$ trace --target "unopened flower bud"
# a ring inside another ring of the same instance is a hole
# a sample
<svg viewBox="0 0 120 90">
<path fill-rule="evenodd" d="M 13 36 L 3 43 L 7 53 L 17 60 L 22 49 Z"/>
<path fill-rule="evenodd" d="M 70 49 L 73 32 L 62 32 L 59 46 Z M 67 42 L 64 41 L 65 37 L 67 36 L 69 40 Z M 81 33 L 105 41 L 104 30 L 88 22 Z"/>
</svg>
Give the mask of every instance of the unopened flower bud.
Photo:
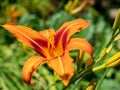
<svg viewBox="0 0 120 90">
<path fill-rule="evenodd" d="M 119 9 L 114 22 L 113 26 L 114 34 L 116 31 L 120 26 L 120 9 Z"/>
<path fill-rule="evenodd" d="M 116 41 L 120 40 L 120 35 L 119 35 L 113 40 Z"/>
<path fill-rule="evenodd" d="M 112 67 L 116 66 L 120 64 L 120 50 L 119 52 L 106 61 L 105 64 L 106 67 Z"/>
<path fill-rule="evenodd" d="M 106 53 L 109 54 L 111 52 L 113 45 L 112 43 L 106 50 Z"/>
<path fill-rule="evenodd" d="M 114 55 L 103 64 L 92 69 L 93 73 L 94 72 L 101 69 L 114 67 L 120 64 L 120 50 L 118 53 Z"/>
<path fill-rule="evenodd" d="M 91 81 L 87 87 L 86 90 L 95 90 L 95 89 L 97 82 L 94 78 L 92 81 L 91 79 Z"/>
<path fill-rule="evenodd" d="M 101 51 L 100 56 L 100 58 L 104 57 L 106 53 L 106 48 L 105 48 Z"/>
<path fill-rule="evenodd" d="M 108 48 L 104 48 L 101 53 L 100 56 L 101 57 L 103 57 L 107 55 L 105 54 L 109 54 L 112 49 L 113 45 L 112 43 Z"/>
</svg>

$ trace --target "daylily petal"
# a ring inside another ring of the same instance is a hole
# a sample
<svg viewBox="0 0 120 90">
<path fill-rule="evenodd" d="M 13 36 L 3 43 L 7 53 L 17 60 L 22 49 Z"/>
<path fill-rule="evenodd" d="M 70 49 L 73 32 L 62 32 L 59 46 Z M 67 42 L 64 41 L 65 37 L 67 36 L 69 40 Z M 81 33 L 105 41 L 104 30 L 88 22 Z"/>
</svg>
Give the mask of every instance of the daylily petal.
<svg viewBox="0 0 120 90">
<path fill-rule="evenodd" d="M 55 32 L 53 28 L 50 28 L 50 29 L 39 31 L 39 34 L 43 36 L 47 39 L 51 38 L 50 37 L 55 35 Z"/>
<path fill-rule="evenodd" d="M 72 65 L 73 59 L 69 56 L 69 52 L 65 52 L 65 54 L 63 56 L 59 57 L 55 58 L 57 59 L 51 60 L 49 61 L 48 64 L 60 77 L 62 81 L 64 84 L 65 85 L 67 86 L 69 82 L 69 81 L 74 74 L 74 70 Z"/>
<path fill-rule="evenodd" d="M 59 47 L 60 49 L 64 49 L 71 36 L 72 35 L 77 32 L 83 29 L 89 25 L 89 24 L 86 20 L 79 18 L 81 19 L 74 20 L 70 22 L 65 22 L 67 23 L 63 24 L 63 26 L 59 29 L 58 30 L 56 33 L 55 38 L 55 43 L 56 47 Z"/>
<path fill-rule="evenodd" d="M 11 24 L 4 24 L 6 25 L 2 25 L 5 29 L 12 33 L 19 41 L 35 50 L 36 51 L 43 56 L 48 55 L 49 57 L 49 53 L 47 51 L 47 43 L 48 43 L 47 39 L 46 39 L 41 35 L 39 35 L 39 33 L 37 31 L 33 30 L 30 28 L 23 26 L 18 26 Z"/>
<path fill-rule="evenodd" d="M 35 83 L 31 83 L 31 78 L 34 72 L 38 67 L 40 65 L 46 62 L 47 60 L 45 58 L 38 56 L 34 56 L 30 58 L 25 62 L 25 63 L 22 70 L 22 77 L 24 81 L 28 84 L 33 85 L 31 86 L 35 86 Z"/>
<path fill-rule="evenodd" d="M 73 40 L 72 38 L 66 47 L 66 51 L 67 50 L 80 49 L 86 52 L 92 57 L 93 57 L 93 49 L 90 43 L 87 41 L 83 39 L 79 38 L 73 38 Z"/>
</svg>

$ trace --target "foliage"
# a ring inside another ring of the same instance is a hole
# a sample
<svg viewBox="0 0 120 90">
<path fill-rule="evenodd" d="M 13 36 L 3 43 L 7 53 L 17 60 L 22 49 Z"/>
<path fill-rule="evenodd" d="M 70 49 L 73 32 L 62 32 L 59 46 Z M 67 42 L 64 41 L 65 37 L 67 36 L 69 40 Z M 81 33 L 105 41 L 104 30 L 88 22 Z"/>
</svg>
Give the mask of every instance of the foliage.
<svg viewBox="0 0 120 90">
<path fill-rule="evenodd" d="M 64 0 L 1 0 L 0 3 L 0 25 L 2 25 L 9 22 L 15 23 L 19 25 L 22 25 L 27 26 L 34 29 L 38 31 L 50 28 L 54 28 L 56 30 L 64 23 L 68 21 L 80 18 L 83 18 L 89 22 L 90 22 L 90 25 L 84 30 L 73 35 L 73 37 L 81 37 L 86 39 L 93 45 L 94 49 L 94 57 L 98 58 L 100 53 L 104 48 L 111 38 L 112 32 L 113 19 L 110 18 L 108 12 L 113 8 L 111 7 L 118 8 L 120 3 L 120 1 L 119 0 L 113 1 L 115 0 L 106 0 L 108 4 L 104 6 L 102 0 L 100 0 L 101 2 L 96 1 L 96 2 L 93 6 L 89 4 L 85 6 L 83 10 L 75 14 L 71 15 L 65 8 L 68 2 Z M 58 77 L 55 73 L 53 76 L 53 72 L 46 64 L 39 67 L 32 80 L 38 82 L 36 86 L 37 87 L 32 87 L 26 84 L 22 79 L 21 73 L 23 65 L 26 60 L 26 59 L 30 57 L 31 56 L 26 53 L 30 52 L 28 53 L 36 54 L 37 53 L 27 47 L 22 47 L 22 45 L 16 41 L 16 40 L 11 34 L 6 31 L 1 27 L 0 28 L 0 80 L 0 90 L 61 90 L 65 87 L 64 86 L 59 80 L 58 82 Z M 120 66 L 115 67 L 108 70 L 106 76 L 105 74 L 105 79 L 103 79 L 103 83 L 101 83 L 100 88 L 97 90 L 117 90 L 120 88 L 119 83 L 120 85 L 120 74 L 119 70 Z M 66 88 L 66 90 L 85 90 L 86 87 L 92 79 L 92 78 L 96 78 L 98 80 L 101 78 L 105 71 L 105 69 L 99 71 L 91 73 L 82 79 L 76 81 L 74 85 L 73 83 L 70 87 Z M 106 60 L 117 52 L 120 51 L 120 41 L 118 41 L 114 43 L 112 50 L 110 54 L 105 60 Z M 77 51 L 71 51 L 71 55 L 74 59 L 74 61 L 76 64 L 76 60 L 78 53 Z M 74 66 L 76 69 L 76 65 L 75 63 Z M 111 6 L 111 3 L 115 3 L 113 4 Z M 100 6 L 100 8 L 97 7 Z M 79 4 L 81 3 L 80 1 Z"/>
</svg>

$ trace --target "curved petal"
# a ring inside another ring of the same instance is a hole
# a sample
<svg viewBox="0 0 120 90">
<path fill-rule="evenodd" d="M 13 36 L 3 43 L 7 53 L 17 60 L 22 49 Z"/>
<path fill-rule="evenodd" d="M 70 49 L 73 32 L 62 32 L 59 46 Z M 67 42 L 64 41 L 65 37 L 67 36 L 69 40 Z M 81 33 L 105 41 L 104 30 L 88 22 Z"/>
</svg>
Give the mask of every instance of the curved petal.
<svg viewBox="0 0 120 90">
<path fill-rule="evenodd" d="M 86 52 L 92 57 L 93 57 L 93 49 L 90 43 L 87 41 L 83 39 L 79 38 L 75 38 L 71 39 L 66 48 L 66 50 L 69 50 L 67 51 L 74 49 L 80 49 Z"/>
<path fill-rule="evenodd" d="M 55 41 L 55 46 L 60 48 L 61 49 L 65 49 L 65 47 L 67 44 L 67 43 L 69 40 L 72 34 L 73 34 L 83 29 L 89 25 L 89 23 L 85 20 L 80 18 L 80 19 L 75 20 L 68 22 L 64 24 L 63 25 L 60 29 L 58 29 L 57 33 L 56 31 L 55 39 L 56 43 Z"/>
<path fill-rule="evenodd" d="M 34 56 L 30 58 L 25 62 L 25 63 L 22 70 L 22 77 L 24 81 L 28 84 L 33 85 L 31 86 L 35 86 L 35 83 L 31 83 L 31 78 L 34 72 L 38 67 L 40 65 L 46 62 L 47 60 L 45 58 L 38 56 Z"/>
<path fill-rule="evenodd" d="M 66 52 L 63 56 L 59 57 L 55 58 L 57 59 L 51 60 L 49 61 L 48 64 L 60 77 L 62 81 L 64 84 L 65 85 L 67 86 L 70 80 L 74 74 L 74 70 L 72 65 L 73 59 L 69 56 L 69 52 Z"/>
<path fill-rule="evenodd" d="M 17 39 L 18 40 L 24 44 L 30 47 L 36 51 L 43 56 L 48 55 L 50 54 L 47 52 L 47 44 L 48 42 L 46 38 L 45 38 L 41 35 L 39 35 L 39 33 L 37 31 L 33 30 L 30 28 L 23 26 L 18 26 L 11 24 L 4 24 L 6 25 L 2 25 L 5 29 L 12 33 Z"/>
<path fill-rule="evenodd" d="M 55 35 L 55 32 L 53 28 L 50 28 L 50 29 L 39 31 L 39 34 L 43 36 L 47 39 L 49 40 L 50 37 Z"/>
</svg>

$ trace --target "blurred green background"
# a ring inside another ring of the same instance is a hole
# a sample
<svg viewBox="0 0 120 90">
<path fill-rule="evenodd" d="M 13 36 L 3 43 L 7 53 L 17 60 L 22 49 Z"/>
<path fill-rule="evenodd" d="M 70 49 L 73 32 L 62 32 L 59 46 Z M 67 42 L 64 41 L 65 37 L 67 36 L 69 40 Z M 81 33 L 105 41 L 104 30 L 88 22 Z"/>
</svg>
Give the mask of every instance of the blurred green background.
<svg viewBox="0 0 120 90">
<path fill-rule="evenodd" d="M 83 18 L 90 22 L 90 25 L 84 30 L 79 33 L 77 33 L 72 37 L 81 37 L 86 39 L 93 45 L 94 49 L 94 56 L 96 57 L 100 52 L 104 46 L 109 40 L 111 36 L 112 32 L 112 25 L 117 11 L 119 7 L 120 9 L 120 0 L 89 0 L 92 2 L 90 2 L 79 12 L 73 15 L 70 14 L 65 8 L 68 3 L 71 0 L 0 0 L 0 25 L 10 22 L 17 23 L 15 24 L 27 26 L 36 30 L 39 31 L 44 29 L 53 28 L 56 30 L 65 22 L 79 18 Z M 9 32 L 0 27 L 0 90 L 62 90 L 64 86 L 59 80 L 56 84 L 55 82 L 57 77 L 54 77 L 53 71 L 49 68 L 46 64 L 39 67 L 39 69 L 35 73 L 32 79 L 37 82 L 37 84 L 34 88 L 24 83 L 22 79 L 21 73 L 22 67 L 25 61 L 30 57 L 24 50 L 21 46 L 21 45 Z M 112 68 L 110 69 L 99 89 L 100 90 L 120 90 L 120 66 L 116 66 L 118 67 Z M 73 85 L 66 89 L 69 90 L 85 90 L 86 86 L 92 78 L 95 78 L 99 80 L 99 79 L 102 75 L 104 73 L 104 69 L 95 73 L 79 82 L 80 83 L 76 86 Z M 120 41 L 118 41 L 114 46 L 112 53 L 113 53 L 120 50 Z M 77 52 L 73 51 L 75 52 L 71 52 L 71 56 L 75 59 L 76 58 Z M 24 48 L 28 50 L 28 51 L 34 54 L 35 52 L 30 49 L 26 47 Z M 78 7 L 82 2 L 82 0 L 79 0 Z"/>
</svg>

